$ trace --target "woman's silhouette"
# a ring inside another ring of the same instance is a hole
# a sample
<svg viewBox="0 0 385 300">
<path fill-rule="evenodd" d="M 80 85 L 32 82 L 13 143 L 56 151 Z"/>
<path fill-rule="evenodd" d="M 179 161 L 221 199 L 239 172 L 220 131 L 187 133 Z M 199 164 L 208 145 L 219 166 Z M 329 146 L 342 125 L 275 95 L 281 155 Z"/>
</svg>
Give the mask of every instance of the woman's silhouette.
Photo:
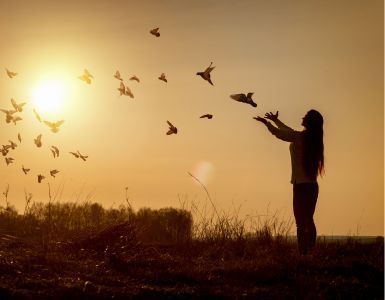
<svg viewBox="0 0 385 300">
<path fill-rule="evenodd" d="M 297 230 L 297 234 L 298 246 L 300 254 L 306 254 L 315 244 L 317 235 L 313 217 L 318 195 L 318 186 L 317 179 L 318 175 L 322 175 L 324 171 L 324 155 L 323 132 L 323 117 L 317 110 L 309 110 L 301 122 L 305 129 L 302 131 L 296 131 L 281 122 L 278 118 L 278 111 L 274 114 L 270 112 L 265 114 L 265 118 L 259 117 L 253 118 L 265 124 L 270 132 L 278 138 L 284 141 L 290 142 L 290 148 L 292 171 L 291 182 L 293 185 L 293 207 Z M 275 123 L 276 127 L 266 120 L 267 119 Z"/>
</svg>

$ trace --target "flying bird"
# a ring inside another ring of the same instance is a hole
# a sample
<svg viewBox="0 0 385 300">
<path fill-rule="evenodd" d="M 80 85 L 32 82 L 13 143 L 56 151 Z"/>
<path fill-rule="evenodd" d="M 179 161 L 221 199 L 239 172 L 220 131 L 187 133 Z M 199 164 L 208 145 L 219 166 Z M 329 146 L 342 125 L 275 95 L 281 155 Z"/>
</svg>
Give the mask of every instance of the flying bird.
<svg viewBox="0 0 385 300">
<path fill-rule="evenodd" d="M 140 80 L 135 74 L 134 76 L 130 77 L 129 81 L 130 80 L 134 80 L 138 82 L 139 84 Z"/>
<path fill-rule="evenodd" d="M 157 37 L 161 36 L 160 35 L 159 31 L 159 27 L 157 28 L 155 28 L 150 31 L 151 34 Z"/>
<path fill-rule="evenodd" d="M 26 176 L 27 174 L 30 170 L 29 168 L 25 168 L 22 164 L 22 171 L 23 171 Z"/>
<path fill-rule="evenodd" d="M 11 100 L 12 105 L 17 112 L 21 112 L 23 111 L 23 107 L 26 103 L 25 102 L 18 104 L 16 102 L 12 97 Z"/>
<path fill-rule="evenodd" d="M 92 79 L 94 78 L 92 74 L 86 69 L 84 69 L 84 73 L 80 76 L 78 78 L 83 81 L 84 81 L 88 84 L 91 84 L 91 77 Z"/>
<path fill-rule="evenodd" d="M 18 75 L 18 73 L 10 71 L 6 68 L 6 72 L 9 78 L 13 78 L 14 76 Z"/>
<path fill-rule="evenodd" d="M 120 86 L 118 89 L 119 93 L 120 91 L 120 96 L 123 95 L 125 95 L 125 86 L 123 82 L 122 83 L 121 81 Z"/>
<path fill-rule="evenodd" d="M 196 75 L 200 75 L 203 79 L 207 81 L 212 85 L 214 84 L 212 83 L 210 74 L 211 72 L 215 67 L 211 67 L 213 63 L 214 62 L 211 62 L 209 68 L 208 66 L 204 72 L 197 72 Z"/>
<path fill-rule="evenodd" d="M 53 155 L 54 158 L 59 157 L 59 149 L 55 146 L 51 146 L 51 151 Z"/>
<path fill-rule="evenodd" d="M 14 119 L 13 114 L 16 113 L 16 110 L 10 110 L 0 109 L 0 111 L 5 113 L 6 115 L 6 123 L 10 123 Z"/>
<path fill-rule="evenodd" d="M 14 159 L 11 157 L 5 157 L 6 164 L 8 165 L 12 163 L 13 163 Z"/>
<path fill-rule="evenodd" d="M 50 170 L 50 175 L 55 178 L 55 175 L 60 172 L 56 169 L 53 170 Z"/>
<path fill-rule="evenodd" d="M 42 180 L 45 179 L 45 176 L 44 176 L 40 174 L 38 176 L 38 183 L 41 183 Z"/>
<path fill-rule="evenodd" d="M 20 133 L 18 133 L 18 139 L 21 144 L 22 139 Z"/>
<path fill-rule="evenodd" d="M 123 80 L 121 77 L 119 70 L 118 72 L 117 70 L 114 76 L 115 78 L 121 81 Z"/>
<path fill-rule="evenodd" d="M 18 116 L 12 116 L 12 121 L 14 124 L 15 126 L 16 124 L 16 122 L 22 120 L 22 118 Z"/>
<path fill-rule="evenodd" d="M 164 73 L 163 72 L 160 76 L 159 78 L 158 76 L 158 79 L 163 81 L 167 83 L 167 81 L 166 77 Z"/>
<path fill-rule="evenodd" d="M 51 131 L 55 133 L 58 132 L 60 128 L 59 128 L 64 122 L 64 120 L 62 120 L 55 122 L 51 122 L 44 120 L 44 122 L 49 128 L 50 126 Z"/>
<path fill-rule="evenodd" d="M 87 156 L 82 155 L 78 150 L 77 153 L 82 160 L 85 161 L 87 161 L 85 160 L 89 157 Z"/>
<path fill-rule="evenodd" d="M 8 154 L 9 150 L 10 147 L 11 149 L 11 146 L 9 145 L 2 145 L 2 148 L 0 150 L 3 156 L 6 156 Z"/>
<path fill-rule="evenodd" d="M 34 142 L 37 147 L 41 147 L 42 145 L 42 140 L 41 142 L 42 134 L 40 134 L 35 140 L 34 138 Z"/>
<path fill-rule="evenodd" d="M 209 114 L 205 114 L 201 116 L 200 117 L 200 118 L 204 118 L 211 119 L 213 118 L 213 115 Z"/>
<path fill-rule="evenodd" d="M 169 126 L 169 131 L 165 134 L 169 135 L 173 134 L 177 134 L 178 130 L 177 129 L 172 123 L 167 120 L 167 122 Z"/>
<path fill-rule="evenodd" d="M 11 149 L 14 150 L 17 146 L 17 144 L 10 140 L 9 139 Z"/>
<path fill-rule="evenodd" d="M 36 110 L 34 108 L 33 111 L 35 115 L 35 116 L 39 122 L 42 122 L 42 120 L 40 116 Z"/>
<path fill-rule="evenodd" d="M 131 90 L 127 85 L 125 88 L 125 92 L 124 93 L 125 95 L 130 97 L 133 98 L 134 98 L 134 96 Z"/>
<path fill-rule="evenodd" d="M 252 96 L 252 95 L 255 94 L 250 92 L 246 95 L 242 93 L 240 94 L 234 94 L 229 96 L 236 101 L 244 103 L 249 104 L 254 107 L 257 107 L 257 104 L 253 101 Z"/>
</svg>

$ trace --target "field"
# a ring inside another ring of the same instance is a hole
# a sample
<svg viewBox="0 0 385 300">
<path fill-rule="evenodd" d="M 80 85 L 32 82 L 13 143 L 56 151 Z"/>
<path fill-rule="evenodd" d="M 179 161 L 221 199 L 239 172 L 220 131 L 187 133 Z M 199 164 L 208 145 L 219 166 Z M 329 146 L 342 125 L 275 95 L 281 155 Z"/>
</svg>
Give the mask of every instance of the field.
<svg viewBox="0 0 385 300">
<path fill-rule="evenodd" d="M 144 209 L 134 212 L 130 206 L 106 209 L 96 203 L 66 203 L 44 204 L 34 203 L 26 207 L 24 214 L 19 214 L 10 206 L 1 209 L 0 217 L 0 299 L 126 299 L 131 298 L 152 299 L 169 298 L 186 299 L 197 298 L 318 299 L 384 299 L 384 241 L 382 236 L 365 243 L 353 238 L 331 241 L 320 239 L 311 254 L 304 256 L 298 254 L 295 240 L 288 235 L 290 224 L 279 220 L 275 215 L 267 220 L 254 223 L 254 227 L 246 227 L 246 222 L 236 217 L 215 212 L 211 215 L 196 217 L 197 211 L 169 208 L 158 210 Z"/>
</svg>

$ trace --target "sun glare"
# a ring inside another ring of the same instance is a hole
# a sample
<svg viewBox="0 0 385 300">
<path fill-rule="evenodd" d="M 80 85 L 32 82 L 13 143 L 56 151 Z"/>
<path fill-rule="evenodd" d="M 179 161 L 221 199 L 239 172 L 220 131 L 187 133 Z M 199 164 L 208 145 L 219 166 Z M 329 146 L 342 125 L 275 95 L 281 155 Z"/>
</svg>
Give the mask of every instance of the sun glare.
<svg viewBox="0 0 385 300">
<path fill-rule="evenodd" d="M 32 101 L 33 105 L 39 112 L 44 113 L 55 113 L 60 111 L 63 107 L 68 91 L 68 89 L 63 82 L 53 80 L 51 81 L 45 81 L 38 84 L 33 92 L 32 97 Z"/>
</svg>

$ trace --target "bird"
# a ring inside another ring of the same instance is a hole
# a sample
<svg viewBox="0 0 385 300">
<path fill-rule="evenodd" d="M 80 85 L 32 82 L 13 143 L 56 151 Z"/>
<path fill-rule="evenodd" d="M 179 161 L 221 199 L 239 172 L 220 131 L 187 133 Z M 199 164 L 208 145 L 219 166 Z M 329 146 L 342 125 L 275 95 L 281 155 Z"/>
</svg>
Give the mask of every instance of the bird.
<svg viewBox="0 0 385 300">
<path fill-rule="evenodd" d="M 45 176 L 44 176 L 40 174 L 38 176 L 38 183 L 41 183 L 42 180 L 45 179 Z"/>
<path fill-rule="evenodd" d="M 18 75 L 18 73 L 10 71 L 6 68 L 6 72 L 9 78 L 13 78 L 14 76 Z"/>
<path fill-rule="evenodd" d="M 204 118 L 211 119 L 213 118 L 213 115 L 209 114 L 205 114 L 201 116 L 200 117 L 200 118 Z"/>
<path fill-rule="evenodd" d="M 6 164 L 8 165 L 12 163 L 13 163 L 14 159 L 11 157 L 5 157 Z"/>
<path fill-rule="evenodd" d="M 64 120 L 62 120 L 55 122 L 51 122 L 44 120 L 44 123 L 48 126 L 50 127 L 51 131 L 55 133 L 59 131 L 60 128 L 59 128 L 64 122 Z"/>
<path fill-rule="evenodd" d="M 134 80 L 138 82 L 139 84 L 140 80 L 136 75 L 133 75 L 132 78 L 131 76 L 129 80 Z"/>
<path fill-rule="evenodd" d="M 39 122 L 42 122 L 42 120 L 40 116 L 36 110 L 34 108 L 33 111 L 35 115 L 35 116 Z"/>
<path fill-rule="evenodd" d="M 134 98 L 134 96 L 132 92 L 128 86 L 125 87 L 125 92 L 124 93 L 125 95 L 130 97 L 133 98 Z"/>
<path fill-rule="evenodd" d="M 1 150 L 0 150 L 3 156 L 6 156 L 8 154 L 9 150 L 10 147 L 11 149 L 11 146 L 9 145 L 2 145 L 2 146 Z"/>
<path fill-rule="evenodd" d="M 123 80 L 121 77 L 119 70 L 118 72 L 117 70 L 114 76 L 115 78 L 121 81 Z"/>
<path fill-rule="evenodd" d="M 6 123 L 11 123 L 9 122 L 13 121 L 13 114 L 16 113 L 16 110 L 10 110 L 0 109 L 0 111 L 5 113 L 6 115 Z"/>
<path fill-rule="evenodd" d="M 57 157 L 59 157 L 59 149 L 55 146 L 51 146 L 52 150 L 51 148 L 51 152 L 53 153 L 54 158 Z"/>
<path fill-rule="evenodd" d="M 60 172 L 56 169 L 53 170 L 50 170 L 50 175 L 55 178 L 55 175 Z"/>
<path fill-rule="evenodd" d="M 84 81 L 88 84 L 91 84 L 91 77 L 92 79 L 94 78 L 92 74 L 86 69 L 84 69 L 84 73 L 80 76 L 78 78 L 83 81 Z"/>
<path fill-rule="evenodd" d="M 166 77 L 164 73 L 163 72 L 160 76 L 159 78 L 158 76 L 158 79 L 163 81 L 167 83 L 167 81 Z"/>
<path fill-rule="evenodd" d="M 178 130 L 177 129 L 172 123 L 167 120 L 167 122 L 169 126 L 169 131 L 165 134 L 169 135 L 173 134 L 177 134 Z"/>
<path fill-rule="evenodd" d="M 78 150 L 77 153 L 82 160 L 85 161 L 87 161 L 85 160 L 89 157 L 87 156 L 82 155 Z"/>
<path fill-rule="evenodd" d="M 244 93 L 238 94 L 234 94 L 229 96 L 233 99 L 233 100 L 244 103 L 249 104 L 254 107 L 257 107 L 257 104 L 253 101 L 252 96 L 254 93 L 249 92 L 247 95 L 243 94 Z"/>
<path fill-rule="evenodd" d="M 14 124 L 15 126 L 16 124 L 16 122 L 22 120 L 22 118 L 18 116 L 12 116 L 12 121 Z"/>
<path fill-rule="evenodd" d="M 215 67 L 211 67 L 213 63 L 214 62 L 211 62 L 209 68 L 208 66 L 204 72 L 197 72 L 196 75 L 200 75 L 203 79 L 207 81 L 212 85 L 214 84 L 212 83 L 210 74 L 211 72 Z"/>
<path fill-rule="evenodd" d="M 18 139 L 21 144 L 22 139 L 20 133 L 18 133 Z"/>
<path fill-rule="evenodd" d="M 122 83 L 121 81 L 120 86 L 118 89 L 119 93 L 120 91 L 120 96 L 123 95 L 125 95 L 125 86 L 123 82 Z"/>
<path fill-rule="evenodd" d="M 23 107 L 26 103 L 25 102 L 18 104 L 16 102 L 12 97 L 11 100 L 12 105 L 17 112 L 21 112 L 23 111 Z"/>
<path fill-rule="evenodd" d="M 17 144 L 10 140 L 9 139 L 11 149 L 14 150 L 17 146 Z"/>
<path fill-rule="evenodd" d="M 41 147 L 42 145 L 42 140 L 41 142 L 42 134 L 40 134 L 35 140 L 34 138 L 34 142 L 37 147 Z"/>
<path fill-rule="evenodd" d="M 160 36 L 159 30 L 159 26 L 158 28 L 153 28 L 155 29 L 150 30 L 150 33 L 155 36 L 158 37 Z"/>
<path fill-rule="evenodd" d="M 23 171 L 26 176 L 27 174 L 30 170 L 29 168 L 25 168 L 22 164 L 22 171 Z"/>
</svg>

